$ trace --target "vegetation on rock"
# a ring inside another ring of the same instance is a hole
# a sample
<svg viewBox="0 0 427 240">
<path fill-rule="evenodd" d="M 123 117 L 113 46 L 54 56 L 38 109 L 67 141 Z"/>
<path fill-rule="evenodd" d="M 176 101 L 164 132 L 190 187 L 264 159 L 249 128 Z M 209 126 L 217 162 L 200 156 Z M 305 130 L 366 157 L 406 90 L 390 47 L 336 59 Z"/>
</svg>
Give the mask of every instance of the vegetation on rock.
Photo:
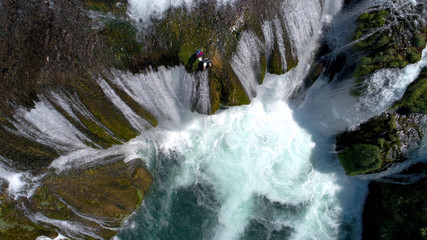
<svg viewBox="0 0 427 240">
<path fill-rule="evenodd" d="M 117 161 L 108 164 L 63 172 L 59 174 L 49 174 L 43 180 L 30 199 L 19 199 L 26 207 L 29 213 L 25 213 L 16 207 L 17 202 L 4 195 L 0 195 L 0 229 L 2 236 L 11 236 L 6 239 L 34 239 L 39 236 L 55 236 L 55 227 L 48 224 L 34 223 L 27 218 L 28 214 L 38 213 L 51 219 L 75 221 L 92 228 L 94 232 L 105 239 L 109 239 L 117 233 L 114 229 L 119 227 L 122 221 L 139 207 L 153 180 L 152 176 L 142 165 L 142 159 L 136 159 L 125 164 L 120 157 L 109 160 Z M 0 193 L 6 193 L 5 187 Z M 96 222 L 89 219 L 96 219 Z"/>
<path fill-rule="evenodd" d="M 116 67 L 123 70 L 126 70 L 131 68 L 135 61 L 135 57 L 140 54 L 143 46 L 144 45 L 136 40 L 137 29 L 133 26 L 131 22 L 123 20 L 114 19 L 107 22 L 101 32 L 101 35 L 105 37 L 105 42 L 108 48 L 108 50 L 113 57 L 113 62 Z"/>
<path fill-rule="evenodd" d="M 382 165 L 383 160 L 378 146 L 369 144 L 354 144 L 344 148 L 338 155 L 341 163 L 346 171 L 347 175 L 357 175 L 371 172 L 379 169 Z"/>
<path fill-rule="evenodd" d="M 52 238 L 56 236 L 56 232 L 42 225 L 33 222 L 25 216 L 24 212 L 16 206 L 16 202 L 12 199 L 7 196 L 6 191 L 6 187 L 0 181 L 0 235 L 2 239 L 15 239 L 20 240 L 35 239 L 41 235 L 52 237 Z"/>
<path fill-rule="evenodd" d="M 357 86 L 352 90 L 352 94 L 357 96 L 361 94 L 364 88 L 363 84 L 366 77 L 377 70 L 385 68 L 402 68 L 411 63 L 415 63 L 421 59 L 421 52 L 425 47 L 427 36 L 427 25 L 416 25 L 400 17 L 394 18 L 397 14 L 390 9 L 383 9 L 381 10 L 374 10 L 360 15 L 357 20 L 358 26 L 353 38 L 356 40 L 355 49 L 356 52 L 362 53 L 363 57 L 358 62 L 353 74 L 357 81 Z"/>
<path fill-rule="evenodd" d="M 415 113 L 427 114 L 427 66 L 422 71 L 419 76 L 407 89 L 404 95 L 400 101 L 394 106 L 400 108 L 400 111 Z"/>
<path fill-rule="evenodd" d="M 369 186 L 370 193 L 366 201 L 363 216 L 363 239 L 369 240 L 384 239 L 388 240 L 409 239 L 427 239 L 427 196 L 426 192 L 427 186 L 427 179 L 424 179 L 412 185 L 372 182 Z"/>
<path fill-rule="evenodd" d="M 356 130 L 345 132 L 337 136 L 337 142 L 336 147 L 341 162 L 348 175 L 354 175 L 370 173 L 382 169 L 386 164 L 404 159 L 404 155 L 401 155 L 399 137 L 396 122 L 396 118 L 391 114 L 385 114 L 373 118 L 359 126 Z"/>
<path fill-rule="evenodd" d="M 402 99 L 395 104 L 389 111 L 391 113 L 385 113 L 380 116 L 374 117 L 362 124 L 356 130 L 343 132 L 337 136 L 336 150 L 339 151 L 338 156 L 348 175 L 356 175 L 379 171 L 389 163 L 402 161 L 406 159 L 406 152 L 410 150 L 410 145 L 417 146 L 423 137 L 425 129 L 425 117 L 423 118 L 427 112 L 427 68 L 423 68 L 419 76 L 407 89 Z M 372 157 L 377 154 L 372 151 L 374 155 L 370 157 L 364 154 L 364 149 L 360 148 L 360 144 L 366 144 L 378 147 L 381 163 L 374 168 L 367 166 L 363 166 L 365 161 L 370 162 Z"/>
<path fill-rule="evenodd" d="M 127 10 L 128 3 L 127 0 L 105 0 L 101 1 L 97 0 L 82 0 L 82 1 L 87 8 L 91 10 L 101 12 L 108 13 L 112 13 L 120 16 L 125 14 Z"/>
<path fill-rule="evenodd" d="M 281 52 L 280 54 L 279 47 L 277 41 L 278 40 L 275 40 L 272 54 L 270 60 L 268 70 L 269 73 L 274 74 L 280 75 L 285 72 L 284 71 L 282 65 Z"/>
<path fill-rule="evenodd" d="M 122 160 L 115 163 L 87 169 L 77 170 L 70 172 L 65 172 L 58 175 L 52 175 L 43 180 L 43 184 L 52 194 L 46 194 L 43 188 L 39 189 L 40 194 L 35 194 L 34 200 L 49 206 L 49 201 L 52 208 L 58 209 L 58 203 L 52 195 L 56 195 L 79 211 L 92 216 L 101 218 L 108 217 L 120 222 L 124 216 L 128 215 L 134 211 L 142 201 L 141 197 L 143 197 L 148 190 L 152 182 L 152 178 L 151 174 L 139 165 L 134 166 L 125 164 Z M 38 200 L 43 198 L 43 201 Z"/>
</svg>

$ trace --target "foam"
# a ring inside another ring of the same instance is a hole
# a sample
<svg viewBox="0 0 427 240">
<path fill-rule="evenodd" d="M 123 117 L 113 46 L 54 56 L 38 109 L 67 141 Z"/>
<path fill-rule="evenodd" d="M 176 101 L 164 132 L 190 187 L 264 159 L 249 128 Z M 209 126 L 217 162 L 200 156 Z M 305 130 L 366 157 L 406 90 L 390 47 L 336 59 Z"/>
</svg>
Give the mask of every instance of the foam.
<svg viewBox="0 0 427 240">
<path fill-rule="evenodd" d="M 226 111 L 219 111 L 216 115 L 194 117 L 190 123 L 178 129 L 159 128 L 152 130 L 149 137 L 136 139 L 128 149 L 137 151 L 136 146 L 140 144 L 141 153 L 149 151 L 154 152 L 149 162 L 160 161 L 158 155 L 178 162 L 176 174 L 170 181 L 166 181 L 158 189 L 167 189 L 166 199 L 156 199 L 164 207 L 161 219 L 154 219 L 149 223 L 160 229 L 166 227 L 173 195 L 181 188 L 189 188 L 199 183 L 212 186 L 220 205 L 217 213 L 218 223 L 210 228 L 214 230 L 213 239 L 239 239 L 244 233 L 251 219 L 261 219 L 256 213 L 261 207 L 256 200 L 260 196 L 284 206 L 302 206 L 298 213 L 289 215 L 277 212 L 271 223 L 279 229 L 285 225 L 294 229 L 291 239 L 309 239 L 319 237 L 323 239 L 336 239 L 342 222 L 351 222 L 358 218 L 366 191 L 366 185 L 357 180 L 348 179 L 337 161 L 331 161 L 331 155 L 313 155 L 314 149 L 323 146 L 316 146 L 310 134 L 298 124 L 290 107 L 281 97 L 287 86 L 277 87 L 280 77 L 267 75 L 265 83 L 259 90 L 260 95 L 252 101 L 251 105 L 231 108 Z M 319 161 L 332 172 L 321 172 L 315 167 Z M 151 171 L 164 171 L 163 166 L 158 169 L 152 169 L 156 164 L 150 164 Z M 345 201 L 353 202 L 353 206 L 343 205 Z M 356 233 L 359 228 L 354 224 Z M 196 204 L 206 204 L 200 201 Z M 141 228 L 148 227 L 140 224 Z M 152 209 L 149 205 L 146 210 Z"/>
<path fill-rule="evenodd" d="M 162 18 L 164 14 L 167 10 L 171 8 L 175 8 L 183 6 L 189 8 L 190 8 L 200 1 L 192 0 L 133 0 L 129 0 L 129 7 L 128 12 L 131 17 L 136 20 L 141 20 L 145 22 L 149 22 L 150 18 L 158 19 Z M 222 5 L 235 2 L 233 0 L 216 0 L 218 5 Z"/>
<path fill-rule="evenodd" d="M 60 234 L 58 234 L 58 236 L 53 239 L 50 238 L 45 236 L 40 236 L 35 239 L 37 240 L 68 240 L 70 239 Z"/>
</svg>

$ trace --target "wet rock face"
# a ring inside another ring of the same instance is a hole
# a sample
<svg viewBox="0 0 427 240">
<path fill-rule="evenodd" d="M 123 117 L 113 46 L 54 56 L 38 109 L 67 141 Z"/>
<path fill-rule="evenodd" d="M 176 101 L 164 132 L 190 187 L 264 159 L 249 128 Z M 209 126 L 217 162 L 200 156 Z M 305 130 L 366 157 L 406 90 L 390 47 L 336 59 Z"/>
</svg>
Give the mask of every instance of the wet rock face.
<svg viewBox="0 0 427 240">
<path fill-rule="evenodd" d="M 56 234 L 54 230 L 46 228 L 44 226 L 37 224 L 33 222 L 25 216 L 25 212 L 19 208 L 14 200 L 8 196 L 7 191 L 8 184 L 4 181 L 0 179 L 0 235 L 2 239 L 20 239 L 24 240 L 29 239 L 36 239 L 37 237 L 42 235 L 52 237 L 52 238 L 56 236 Z"/>
<path fill-rule="evenodd" d="M 125 219 L 139 207 L 153 180 L 151 175 L 143 166 L 140 158 L 127 163 L 122 161 L 88 168 L 68 171 L 57 174 L 51 174 L 45 177 L 30 198 L 11 199 L 7 195 L 6 187 L 4 187 L 0 196 L 1 213 L 0 218 L 0 231 L 11 239 L 19 239 L 18 236 L 34 236 L 33 239 L 41 235 L 54 235 L 55 230 L 59 230 L 63 234 L 73 237 L 87 238 L 97 236 L 108 239 L 115 235 L 119 229 L 121 222 Z M 73 229 L 65 228 L 67 224 L 81 229 Z M 62 225 L 63 221 L 67 221 L 66 225 Z M 28 211 L 22 211 L 19 206 Z"/>
<path fill-rule="evenodd" d="M 374 117 L 362 124 L 355 130 L 345 132 L 337 136 L 337 143 L 336 148 L 339 152 L 338 155 L 348 175 L 356 175 L 382 171 L 392 163 L 399 162 L 406 160 L 411 152 L 419 148 L 425 129 L 427 122 L 427 116 L 423 114 L 410 114 L 404 115 L 396 113 L 385 113 L 380 116 Z M 379 154 L 379 158 L 375 160 L 376 165 L 370 164 L 362 164 L 367 162 L 372 155 L 372 150 L 377 154 Z M 367 149 L 371 149 L 370 154 L 365 154 Z"/>
<path fill-rule="evenodd" d="M 395 103 L 391 110 L 383 115 L 374 117 L 362 124 L 356 130 L 345 132 L 337 136 L 337 151 L 340 151 L 339 156 L 344 166 L 349 162 L 363 162 L 363 158 L 358 157 L 349 161 L 347 153 L 350 147 L 355 144 L 369 144 L 376 145 L 381 153 L 381 163 L 374 169 L 369 170 L 364 167 L 359 167 L 357 172 L 345 166 L 347 173 L 355 175 L 360 174 L 379 171 L 390 163 L 404 161 L 411 152 L 419 148 L 427 126 L 426 104 L 427 82 L 427 68 L 423 68 L 421 72 L 417 78 L 407 89 L 401 100 Z M 361 151 L 356 151 L 356 155 Z"/>
<path fill-rule="evenodd" d="M 100 51 L 100 46 L 94 31 L 90 29 L 89 19 L 79 6 L 79 2 L 58 0 L 48 1 L 28 1 L 4 0 L 0 7 L 0 77 L 5 80 L 0 82 L 1 96 L 5 101 L 14 101 L 31 107 L 36 94 L 41 91 L 43 87 L 52 87 L 67 81 L 70 75 L 76 76 L 78 72 L 93 65 L 95 56 L 99 57 Z M 6 107 L 3 102 L 2 109 Z"/>
<path fill-rule="evenodd" d="M 397 115 L 397 128 L 399 132 L 400 151 L 403 153 L 408 153 L 412 150 L 419 148 L 426 129 L 427 119 L 427 115 L 423 114 L 410 114 L 408 115 Z"/>
</svg>

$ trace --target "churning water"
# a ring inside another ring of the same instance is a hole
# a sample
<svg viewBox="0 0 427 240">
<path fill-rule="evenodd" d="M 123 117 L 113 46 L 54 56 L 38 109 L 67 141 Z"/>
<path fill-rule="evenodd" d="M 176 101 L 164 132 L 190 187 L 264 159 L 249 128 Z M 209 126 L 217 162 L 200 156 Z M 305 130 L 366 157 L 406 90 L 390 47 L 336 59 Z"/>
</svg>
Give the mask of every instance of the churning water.
<svg viewBox="0 0 427 240">
<path fill-rule="evenodd" d="M 251 104 L 219 111 L 214 115 L 208 116 L 191 112 L 194 101 L 199 112 L 209 113 L 210 109 L 207 75 L 195 76 L 187 73 L 182 66 L 169 69 L 162 68 L 137 75 L 116 71 L 112 82 L 160 119 L 159 128 L 144 130 L 147 124 L 119 99 L 106 81 L 99 79 L 98 83 L 112 101 L 143 134 L 129 142 L 106 150 L 90 149 L 82 142 L 83 136 L 45 100 L 40 101 L 32 111 L 17 111 L 14 124 L 17 131 L 31 139 L 54 147 L 65 154 L 53 162 L 51 167 L 62 169 L 77 162 L 83 165 L 90 161 L 100 161 L 109 155 L 124 154 L 128 160 L 141 157 L 154 177 L 155 181 L 139 210 L 127 220 L 122 230 L 115 238 L 124 240 L 139 239 L 217 239 L 221 240 L 250 239 L 361 239 L 361 217 L 368 181 L 360 178 L 346 176 L 336 156 L 334 148 L 334 134 L 366 120 L 385 109 L 402 95 L 408 84 L 413 81 L 421 68 L 427 64 L 426 53 L 421 61 L 400 71 L 385 70 L 375 74 L 372 80 L 380 85 L 360 98 L 349 96 L 349 79 L 340 83 L 329 83 L 321 78 L 311 87 L 303 103 L 297 105 L 287 99 L 302 80 L 324 22 L 329 22 L 341 5 L 339 1 L 324 1 L 324 13 L 318 0 L 306 1 L 286 0 L 287 6 L 293 6 L 295 10 L 284 19 L 276 19 L 262 24 L 266 41 L 262 43 L 249 33 L 244 33 L 233 61 L 233 68 L 252 99 Z M 299 65 L 289 73 L 281 76 L 267 75 L 263 85 L 257 86 L 254 71 L 245 67 L 259 60 L 259 49 L 262 44 L 269 50 L 280 24 L 286 25 L 292 42 L 298 49 Z M 129 13 L 135 18 L 160 17 L 167 8 L 191 4 L 196 1 L 158 1 L 152 6 L 153 1 L 141 1 L 131 0 Z M 17 195 L 24 186 L 23 178 L 31 178 L 26 173 L 16 172 L 0 164 L 0 173 L 12 184 L 8 190 Z M 53 96 L 66 110 L 68 105 L 81 106 L 78 101 L 59 94 Z M 55 121 L 56 128 L 45 128 L 48 121 Z M 425 156 L 427 143 L 425 138 L 421 150 Z M 396 76 L 402 80 L 397 84 L 391 80 Z M 233 1 L 218 0 L 219 4 Z M 380 95 L 382 101 L 373 100 Z"/>
<path fill-rule="evenodd" d="M 142 207 L 128 221 L 118 238 L 123 239 L 336 239 L 340 236 L 360 236 L 360 215 L 366 191 L 366 182 L 347 177 L 334 157 L 332 144 L 325 144 L 327 138 L 318 146 L 309 132 L 300 126 L 294 117 L 295 114 L 287 102 L 278 97 L 277 81 L 289 79 L 268 75 L 263 86 L 258 89 L 258 97 L 248 106 L 234 107 L 211 116 L 195 115 L 187 126 L 173 130 L 158 128 L 129 143 L 128 151 L 138 152 L 140 157 L 145 160 L 150 170 L 155 176 L 155 182 Z"/>
</svg>

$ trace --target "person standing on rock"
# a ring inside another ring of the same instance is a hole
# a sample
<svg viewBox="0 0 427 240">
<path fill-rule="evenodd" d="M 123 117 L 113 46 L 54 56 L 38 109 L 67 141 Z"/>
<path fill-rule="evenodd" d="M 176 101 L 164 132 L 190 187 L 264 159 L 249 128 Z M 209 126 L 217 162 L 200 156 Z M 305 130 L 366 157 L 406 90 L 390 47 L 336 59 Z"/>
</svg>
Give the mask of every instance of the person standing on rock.
<svg viewBox="0 0 427 240">
<path fill-rule="evenodd" d="M 202 50 L 201 49 L 197 49 L 199 50 L 196 50 L 196 57 L 200 60 L 198 61 L 202 61 L 202 58 L 204 54 Z"/>
</svg>

